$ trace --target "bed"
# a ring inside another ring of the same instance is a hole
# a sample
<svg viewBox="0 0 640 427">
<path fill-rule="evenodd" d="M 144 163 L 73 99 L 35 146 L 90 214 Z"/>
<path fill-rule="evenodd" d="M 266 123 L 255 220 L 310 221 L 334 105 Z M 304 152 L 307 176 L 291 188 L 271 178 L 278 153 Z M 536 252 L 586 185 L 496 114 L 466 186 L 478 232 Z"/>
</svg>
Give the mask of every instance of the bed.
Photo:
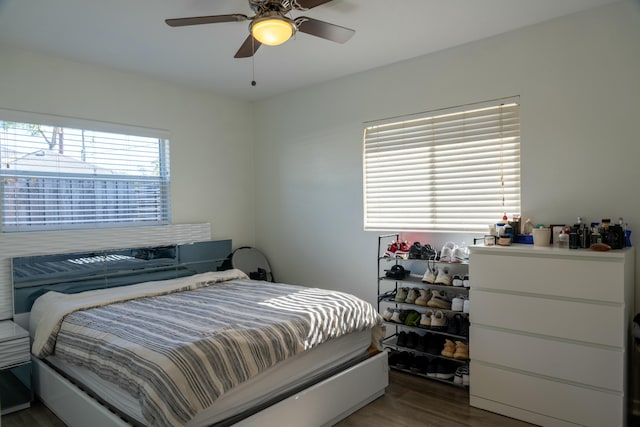
<svg viewBox="0 0 640 427">
<path fill-rule="evenodd" d="M 330 425 L 382 395 L 388 383 L 387 358 L 378 346 L 383 334 L 380 317 L 370 304 L 345 293 L 285 284 L 251 280 L 240 270 L 217 271 L 232 245 L 229 240 L 159 247 L 17 258 L 13 260 L 16 321 L 29 328 L 32 341 L 34 392 L 67 426 L 133 426 L 284 425 Z"/>
</svg>

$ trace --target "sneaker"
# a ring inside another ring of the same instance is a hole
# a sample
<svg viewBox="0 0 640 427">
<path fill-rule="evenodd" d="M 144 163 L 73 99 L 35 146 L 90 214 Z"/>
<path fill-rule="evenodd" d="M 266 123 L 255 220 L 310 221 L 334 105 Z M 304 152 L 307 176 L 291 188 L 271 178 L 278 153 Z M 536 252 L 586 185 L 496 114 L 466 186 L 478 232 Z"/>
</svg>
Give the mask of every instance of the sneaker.
<svg viewBox="0 0 640 427">
<path fill-rule="evenodd" d="M 427 351 L 428 339 L 427 334 L 423 334 L 425 335 L 419 335 L 417 344 L 416 345 L 415 349 L 418 351 L 423 352 L 423 353 Z"/>
<path fill-rule="evenodd" d="M 445 357 L 449 357 L 452 358 L 455 352 L 456 346 L 456 344 L 452 341 L 448 339 L 445 339 L 445 343 L 443 348 L 440 354 Z"/>
<path fill-rule="evenodd" d="M 427 305 L 427 306 L 435 308 L 445 309 L 449 310 L 451 307 L 451 303 L 449 299 L 444 292 L 436 290 L 432 290 L 432 296 Z"/>
<path fill-rule="evenodd" d="M 432 315 L 431 320 L 431 329 L 441 331 L 443 331 L 447 329 L 448 321 L 447 317 L 443 312 L 438 310 Z"/>
<path fill-rule="evenodd" d="M 404 331 L 400 331 L 397 335 L 396 345 L 403 347 L 406 347 L 407 342 L 408 338 L 408 334 Z"/>
<path fill-rule="evenodd" d="M 415 349 L 419 342 L 421 338 L 421 336 L 415 332 L 409 332 L 407 335 L 407 341 L 405 346 L 412 349 Z"/>
<path fill-rule="evenodd" d="M 387 249 L 384 253 L 384 257 L 395 257 L 395 253 L 398 249 L 398 245 L 396 241 L 395 240 L 388 244 Z"/>
<path fill-rule="evenodd" d="M 402 351 L 399 355 L 395 366 L 400 369 L 409 369 L 411 365 L 412 359 L 412 354 L 406 351 Z"/>
<path fill-rule="evenodd" d="M 460 296 L 455 297 L 452 299 L 451 308 L 452 311 L 461 312 L 463 311 L 463 307 L 464 301 L 465 300 L 464 296 L 458 295 Z"/>
<path fill-rule="evenodd" d="M 421 251 L 420 258 L 424 260 L 431 260 L 436 258 L 437 254 L 435 250 L 428 244 L 426 244 L 422 246 Z"/>
<path fill-rule="evenodd" d="M 431 360 L 427 368 L 427 376 L 433 378 L 437 378 L 437 374 L 438 362 L 435 360 Z"/>
<path fill-rule="evenodd" d="M 449 361 L 443 360 L 439 360 L 438 363 L 437 373 L 436 378 L 444 380 L 452 380 L 455 375 L 455 371 L 456 369 L 453 364 Z"/>
<path fill-rule="evenodd" d="M 466 369 L 466 366 L 461 366 L 456 369 L 456 370 L 453 382 L 458 385 L 463 385 L 463 370 Z"/>
<path fill-rule="evenodd" d="M 409 289 L 408 287 L 402 287 L 397 289 L 397 292 L 395 298 L 395 302 L 404 303 L 408 295 Z"/>
<path fill-rule="evenodd" d="M 459 328 L 459 332 L 458 335 L 463 336 L 468 338 L 469 336 L 469 329 L 470 323 L 468 318 L 466 317 L 461 317 Z"/>
<path fill-rule="evenodd" d="M 452 258 L 452 250 L 449 248 L 445 246 L 441 251 L 439 261 L 444 262 L 451 262 Z"/>
<path fill-rule="evenodd" d="M 454 275 L 452 279 L 452 285 L 455 287 L 463 287 L 463 280 L 462 276 L 458 275 Z"/>
<path fill-rule="evenodd" d="M 419 312 L 412 310 L 407 314 L 404 324 L 408 326 L 418 326 L 421 316 Z"/>
<path fill-rule="evenodd" d="M 438 273 L 436 279 L 434 283 L 449 286 L 452 284 L 452 279 L 448 272 L 447 268 L 443 268 L 438 270 Z"/>
<path fill-rule="evenodd" d="M 422 246 L 419 242 L 414 242 L 412 246 L 409 249 L 409 253 L 408 258 L 411 259 L 419 259 L 421 258 Z"/>
<path fill-rule="evenodd" d="M 439 355 L 443 347 L 444 343 L 444 339 L 442 336 L 430 334 L 428 339 L 427 346 L 427 353 L 434 355 Z"/>
<path fill-rule="evenodd" d="M 456 341 L 455 344 L 455 351 L 453 355 L 453 358 L 459 360 L 468 360 L 469 358 L 469 345 L 461 341 Z"/>
<path fill-rule="evenodd" d="M 470 284 L 469 277 L 470 276 L 467 275 L 463 276 L 463 287 L 468 288 L 470 288 Z"/>
<path fill-rule="evenodd" d="M 426 328 L 430 328 L 431 324 L 431 317 L 433 313 L 431 310 L 430 310 L 425 313 L 421 313 L 421 319 L 418 325 L 419 327 Z"/>
<path fill-rule="evenodd" d="M 462 316 L 459 314 L 455 315 L 449 319 L 449 321 L 446 333 L 453 335 L 460 335 L 461 326 L 462 320 Z"/>
<path fill-rule="evenodd" d="M 463 305 L 463 312 L 465 313 L 469 313 L 470 311 L 470 301 L 469 299 L 465 299 Z"/>
<path fill-rule="evenodd" d="M 400 316 L 401 310 L 396 309 L 394 310 L 390 320 L 395 323 L 403 323 L 400 318 Z"/>
<path fill-rule="evenodd" d="M 468 366 L 465 366 L 462 372 L 463 384 L 465 386 L 469 386 L 470 384 L 470 375 Z"/>
<path fill-rule="evenodd" d="M 387 307 L 385 311 L 382 314 L 382 318 L 386 321 L 391 321 L 391 319 L 394 313 L 394 310 L 388 307 Z"/>
<path fill-rule="evenodd" d="M 453 256 L 453 250 L 458 247 L 452 242 L 446 242 L 441 251 L 439 260 L 442 262 L 452 262 Z"/>
<path fill-rule="evenodd" d="M 452 250 L 452 257 L 451 262 L 457 263 L 468 262 L 469 258 L 468 252 L 468 248 L 464 247 L 457 247 Z"/>
<path fill-rule="evenodd" d="M 427 306 L 427 304 L 431 296 L 431 294 L 429 290 L 422 289 L 418 289 L 419 296 L 416 299 L 414 303 L 417 305 L 423 306 Z"/>
<path fill-rule="evenodd" d="M 408 291 L 407 297 L 404 301 L 404 302 L 410 304 L 414 304 L 419 295 L 419 291 L 417 288 L 413 288 Z"/>
<path fill-rule="evenodd" d="M 397 249 L 394 254 L 396 258 L 408 259 L 410 247 L 406 241 L 402 241 L 402 242 L 397 243 Z"/>
<path fill-rule="evenodd" d="M 426 282 L 431 284 L 435 283 L 436 279 L 436 273 L 432 268 L 428 267 L 422 279 L 423 282 Z"/>
</svg>

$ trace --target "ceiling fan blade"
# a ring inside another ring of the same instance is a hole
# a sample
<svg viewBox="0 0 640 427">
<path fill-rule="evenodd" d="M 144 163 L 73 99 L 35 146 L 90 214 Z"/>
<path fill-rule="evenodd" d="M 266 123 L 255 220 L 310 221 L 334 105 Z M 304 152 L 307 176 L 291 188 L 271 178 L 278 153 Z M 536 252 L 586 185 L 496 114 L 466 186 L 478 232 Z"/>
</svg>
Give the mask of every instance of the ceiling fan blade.
<svg viewBox="0 0 640 427">
<path fill-rule="evenodd" d="M 294 5 L 299 6 L 295 8 L 297 8 L 300 10 L 304 10 L 311 9 L 318 6 L 329 2 L 333 0 L 298 0 L 293 2 Z"/>
<path fill-rule="evenodd" d="M 262 44 L 251 35 L 249 35 L 245 40 L 237 52 L 234 56 L 234 58 L 245 58 L 253 56 L 258 49 Z"/>
<path fill-rule="evenodd" d="M 167 19 L 166 18 L 165 23 L 170 26 L 175 27 L 213 23 L 234 22 L 238 22 L 248 20 L 248 16 L 241 14 L 229 14 L 227 15 L 217 15 L 194 17 Z"/>
<path fill-rule="evenodd" d="M 295 20 L 298 31 L 339 43 L 344 43 L 350 39 L 355 34 L 355 30 L 307 17 L 300 17 Z"/>
</svg>

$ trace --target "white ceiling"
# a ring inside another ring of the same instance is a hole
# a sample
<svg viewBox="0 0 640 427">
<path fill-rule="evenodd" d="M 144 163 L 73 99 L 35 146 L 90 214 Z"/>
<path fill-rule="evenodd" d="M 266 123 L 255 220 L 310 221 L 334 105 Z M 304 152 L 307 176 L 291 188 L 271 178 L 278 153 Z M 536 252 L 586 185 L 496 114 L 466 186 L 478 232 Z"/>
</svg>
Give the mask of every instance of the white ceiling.
<svg viewBox="0 0 640 427">
<path fill-rule="evenodd" d="M 253 16 L 246 0 L 0 0 L 0 43 L 149 76 L 245 99 L 255 100 L 426 54 L 590 8 L 614 2 L 618 0 L 336 0 L 305 12 L 293 13 L 294 17 L 304 15 L 354 29 L 357 33 L 345 45 L 302 34 L 278 47 L 261 46 L 254 59 L 233 59 L 234 54 L 248 35 L 248 22 L 221 23 L 177 28 L 168 27 L 163 19 L 220 14 L 240 13 Z M 251 86 L 253 68 L 258 86 Z"/>
</svg>

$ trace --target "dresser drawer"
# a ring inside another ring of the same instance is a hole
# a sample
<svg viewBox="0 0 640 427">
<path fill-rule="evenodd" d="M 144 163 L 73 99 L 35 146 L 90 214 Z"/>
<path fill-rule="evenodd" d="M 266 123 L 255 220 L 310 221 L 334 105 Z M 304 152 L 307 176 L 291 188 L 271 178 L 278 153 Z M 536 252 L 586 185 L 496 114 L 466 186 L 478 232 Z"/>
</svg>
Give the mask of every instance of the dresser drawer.
<svg viewBox="0 0 640 427">
<path fill-rule="evenodd" d="M 548 298 L 508 294 L 479 290 L 472 288 L 469 297 L 472 302 L 472 324 L 494 327 L 590 343 L 611 346 L 624 349 L 626 340 L 624 324 L 626 323 L 624 306 L 611 304 L 599 305 L 578 301 L 546 299 Z"/>
<path fill-rule="evenodd" d="M 29 338 L 27 337 L 4 341 L 0 343 L 0 369 L 30 361 Z"/>
<path fill-rule="evenodd" d="M 584 388 L 561 382 L 501 369 L 472 360 L 470 367 L 471 378 L 470 389 L 470 405 L 484 408 L 476 402 L 484 400 L 502 403 L 505 409 L 503 415 L 511 415 L 508 408 L 515 408 L 514 415 L 520 408 L 532 413 L 586 426 L 624 426 L 625 407 L 623 394 L 596 390 L 591 388 Z M 532 416 L 528 421 L 535 422 L 536 417 Z"/>
<path fill-rule="evenodd" d="M 620 350 L 588 346 L 560 340 L 550 340 L 535 336 L 531 336 L 490 329 L 472 325 L 470 332 L 471 352 L 470 356 L 473 360 L 512 369 L 534 373 L 539 375 L 620 392 L 624 391 L 624 366 L 625 354 Z"/>
<path fill-rule="evenodd" d="M 498 256 L 492 254 L 471 252 L 470 275 L 474 288 L 485 288 L 574 298 L 578 297 L 589 300 L 622 303 L 625 299 L 623 258 L 602 258 L 597 255 L 574 258 L 567 258 L 560 255 L 549 256 L 535 255 L 525 257 L 512 255 L 507 252 Z"/>
</svg>

